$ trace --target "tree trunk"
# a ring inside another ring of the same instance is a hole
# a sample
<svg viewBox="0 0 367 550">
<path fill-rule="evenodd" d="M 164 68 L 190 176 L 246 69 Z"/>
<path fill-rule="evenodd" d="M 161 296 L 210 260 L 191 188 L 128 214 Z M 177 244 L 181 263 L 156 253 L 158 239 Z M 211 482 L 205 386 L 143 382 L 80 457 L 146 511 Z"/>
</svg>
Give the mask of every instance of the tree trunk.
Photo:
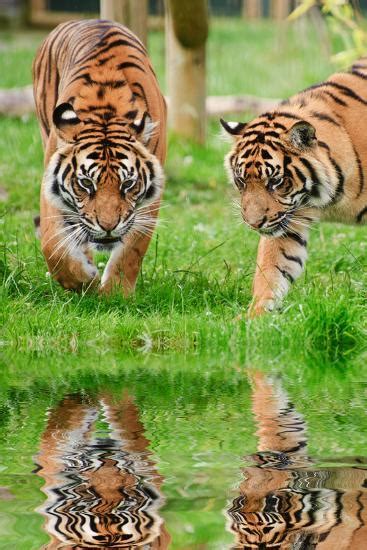
<svg viewBox="0 0 367 550">
<path fill-rule="evenodd" d="M 166 23 L 166 61 L 167 83 L 170 106 L 168 113 L 169 127 L 176 133 L 184 137 L 193 139 L 201 143 L 205 142 L 206 118 L 205 102 L 206 98 L 206 79 L 205 66 L 206 50 L 205 45 L 208 33 L 208 9 L 206 0 L 167 0 Z"/>
<path fill-rule="evenodd" d="M 254 19 L 259 18 L 263 16 L 263 4 L 262 0 L 243 0 L 242 5 L 242 14 L 243 18 L 248 19 Z"/>
<path fill-rule="evenodd" d="M 287 18 L 291 11 L 291 4 L 290 0 L 271 0 L 270 9 L 271 17 L 276 20 L 284 20 Z"/>
<path fill-rule="evenodd" d="M 125 25 L 136 34 L 145 45 L 147 44 L 147 27 L 148 11 L 147 0 L 101 0 L 100 3 L 101 8 L 100 9 L 101 18 L 107 19 L 121 23 Z"/>
<path fill-rule="evenodd" d="M 258 114 L 275 108 L 281 100 L 279 99 L 269 99 L 246 95 L 240 96 L 210 96 L 206 98 L 206 114 L 209 116 L 223 116 L 236 113 L 240 114 L 249 111 Z M 32 85 L 20 88 L 12 89 L 0 89 L 0 116 L 24 116 L 34 112 L 35 108 Z M 167 100 L 169 111 L 172 109 L 168 97 Z"/>
</svg>

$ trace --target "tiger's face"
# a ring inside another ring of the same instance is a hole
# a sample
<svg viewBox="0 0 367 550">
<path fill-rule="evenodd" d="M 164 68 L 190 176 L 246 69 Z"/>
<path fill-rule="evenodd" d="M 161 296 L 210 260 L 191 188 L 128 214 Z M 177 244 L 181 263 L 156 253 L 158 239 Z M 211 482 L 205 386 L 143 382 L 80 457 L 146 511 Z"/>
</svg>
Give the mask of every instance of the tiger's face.
<svg viewBox="0 0 367 550">
<path fill-rule="evenodd" d="M 58 132 L 59 141 L 57 150 L 51 159 L 46 175 L 47 192 L 50 199 L 63 213 L 67 233 L 73 235 L 73 239 L 80 244 L 87 242 L 95 248 L 110 250 L 122 243 L 127 234 L 133 232 L 150 232 L 153 224 L 149 217 L 148 205 L 160 197 L 163 184 L 163 170 L 157 158 L 148 151 L 144 144 L 148 141 L 152 126 L 145 116 L 138 124 L 112 117 L 103 125 L 90 119 L 82 122 L 77 116 L 70 104 L 62 104 L 54 112 L 54 122 Z"/>
<path fill-rule="evenodd" d="M 318 144 L 313 126 L 306 121 L 298 121 L 289 128 L 265 115 L 249 124 L 221 122 L 225 130 L 235 138 L 234 149 L 226 156 L 225 163 L 230 179 L 241 193 L 241 212 L 245 223 L 262 234 L 272 236 L 280 236 L 285 234 L 289 228 L 302 224 L 302 218 L 299 214 L 299 208 L 322 206 L 329 202 L 331 193 L 324 181 L 327 175 L 317 155 Z"/>
</svg>

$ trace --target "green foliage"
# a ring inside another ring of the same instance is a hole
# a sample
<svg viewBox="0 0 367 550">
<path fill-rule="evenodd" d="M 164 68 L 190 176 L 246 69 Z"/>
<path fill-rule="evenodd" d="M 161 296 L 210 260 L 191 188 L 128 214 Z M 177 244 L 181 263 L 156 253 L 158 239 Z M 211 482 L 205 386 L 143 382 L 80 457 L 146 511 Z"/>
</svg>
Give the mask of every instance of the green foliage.
<svg viewBox="0 0 367 550">
<path fill-rule="evenodd" d="M 247 375 L 249 367 L 280 375 L 291 398 L 308 423 L 310 452 L 325 460 L 333 453 L 363 455 L 365 439 L 364 394 L 357 389 L 363 376 L 366 335 L 366 290 L 365 228 L 324 224 L 313 229 L 307 271 L 287 297 L 283 311 L 248 323 L 243 317 L 251 295 L 251 282 L 256 260 L 257 235 L 244 228 L 231 206 L 235 193 L 229 188 L 223 168 L 223 157 L 229 146 L 220 139 L 218 121 L 210 121 L 207 147 L 184 142 L 174 135 L 169 138 L 166 191 L 158 229 L 145 260 L 136 295 L 127 300 L 117 293 L 108 298 L 66 292 L 46 276 L 46 268 L 33 227 L 33 217 L 38 213 L 39 187 L 43 172 L 41 143 L 34 116 L 24 119 L 0 119 L 0 186 L 9 196 L 0 206 L 0 486 L 11 493 L 8 501 L 0 495 L 0 547 L 27 550 L 39 549 L 48 539 L 41 529 L 42 518 L 33 510 L 43 502 L 42 480 L 32 473 L 47 411 L 72 392 L 90 398 L 110 391 L 117 401 L 126 389 L 135 399 L 159 472 L 165 479 L 162 490 L 168 501 L 162 512 L 170 532 L 174 534 L 173 550 L 203 544 L 214 549 L 229 546 L 233 539 L 225 530 L 224 509 L 228 508 L 242 477 L 243 457 L 256 450 L 255 426 L 251 411 L 251 387 Z M 226 20 L 213 22 L 209 38 L 209 94 L 248 93 L 266 97 L 284 97 L 326 77 L 332 70 L 328 57 L 321 53 L 317 33 L 308 25 L 301 31 L 309 46 L 306 50 L 297 29 L 264 21 L 253 23 Z M 7 69 L 0 74 L 0 87 L 29 84 L 30 64 L 42 33 L 1 37 L 0 64 Z M 150 34 L 150 50 L 160 81 L 164 85 L 164 40 L 160 32 Z"/>
<path fill-rule="evenodd" d="M 344 68 L 348 67 L 353 61 L 365 55 L 367 51 L 367 33 L 364 27 L 362 20 L 355 11 L 352 4 L 349 0 L 302 0 L 289 17 L 289 20 L 292 21 L 306 14 L 310 9 L 315 8 L 321 5 L 321 10 L 326 19 L 330 29 L 331 33 L 341 38 L 344 48 L 332 57 L 333 62 Z"/>
</svg>

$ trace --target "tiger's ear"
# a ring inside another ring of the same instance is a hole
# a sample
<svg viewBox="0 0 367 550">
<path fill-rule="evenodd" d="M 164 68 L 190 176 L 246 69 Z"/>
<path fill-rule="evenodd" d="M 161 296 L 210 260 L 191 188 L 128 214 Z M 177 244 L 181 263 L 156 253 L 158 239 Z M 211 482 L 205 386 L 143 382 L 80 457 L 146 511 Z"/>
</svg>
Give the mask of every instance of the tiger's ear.
<svg viewBox="0 0 367 550">
<path fill-rule="evenodd" d="M 226 132 L 232 136 L 240 136 L 243 132 L 246 126 L 246 123 L 236 122 L 226 122 L 224 119 L 220 118 L 220 122 L 223 128 Z"/>
<path fill-rule="evenodd" d="M 130 128 L 132 129 L 137 139 L 143 143 L 144 145 L 148 144 L 154 132 L 158 125 L 158 122 L 153 122 L 146 111 L 141 119 L 137 119 L 133 122 L 129 124 Z"/>
<path fill-rule="evenodd" d="M 69 103 L 62 103 L 55 108 L 53 114 L 53 122 L 55 126 L 57 134 L 61 139 L 67 142 L 74 142 L 79 131 L 82 124 L 81 120 L 78 117 L 71 104 Z"/>
<path fill-rule="evenodd" d="M 287 133 L 288 134 L 288 138 L 292 145 L 300 149 L 304 149 L 308 148 L 312 146 L 316 143 L 316 131 L 313 125 L 305 121 L 300 121 L 295 123 Z"/>
</svg>

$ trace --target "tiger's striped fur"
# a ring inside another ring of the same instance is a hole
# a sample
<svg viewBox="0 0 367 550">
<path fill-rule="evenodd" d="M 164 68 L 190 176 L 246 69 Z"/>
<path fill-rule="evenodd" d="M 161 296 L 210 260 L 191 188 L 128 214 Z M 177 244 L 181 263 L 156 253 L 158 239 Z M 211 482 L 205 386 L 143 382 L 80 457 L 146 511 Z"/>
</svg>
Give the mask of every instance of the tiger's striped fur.
<svg viewBox="0 0 367 550">
<path fill-rule="evenodd" d="M 33 68 L 35 99 L 45 153 L 45 173 L 41 190 L 41 235 L 42 249 L 51 273 L 64 287 L 77 290 L 98 280 L 98 272 L 92 262 L 92 250 L 104 249 L 112 252 L 102 278 L 101 291 L 108 292 L 116 285 L 122 285 L 126 295 L 134 289 L 141 262 L 147 249 L 158 213 L 163 184 L 163 171 L 166 149 L 166 107 L 146 51 L 142 43 L 124 26 L 108 21 L 86 20 L 61 24 L 49 35 L 37 53 Z"/>
<path fill-rule="evenodd" d="M 90 402 L 77 395 L 67 396 L 49 413 L 47 425 L 41 440 L 40 451 L 37 457 L 38 474 L 45 482 L 43 490 L 47 498 L 38 511 L 45 517 L 45 529 L 51 540 L 42 548 L 46 550 L 106 548 L 166 550 L 169 546 L 170 538 L 159 512 L 164 500 L 160 491 L 162 479 L 157 472 L 148 447 L 149 442 L 144 436 L 138 411 L 131 397 L 126 393 L 119 402 L 114 402 L 111 396 L 105 394 Z M 106 433 L 101 433 L 100 420 L 104 421 Z"/>
<path fill-rule="evenodd" d="M 350 223 L 363 224 L 367 222 L 367 139 L 365 129 L 367 117 L 367 58 L 363 58 L 347 72 L 334 74 L 325 82 L 315 85 L 284 102 L 272 112 L 265 113 L 248 124 L 221 121 L 224 128 L 235 140 L 234 148 L 227 156 L 225 162 L 230 178 L 240 192 L 242 217 L 246 223 L 261 234 L 253 290 L 252 316 L 274 309 L 288 291 L 290 285 L 303 271 L 307 255 L 308 228 L 318 219 Z"/>
<path fill-rule="evenodd" d="M 307 454 L 307 429 L 305 421 L 290 401 L 279 380 L 268 377 L 258 371 L 251 374 L 253 410 L 258 429 L 258 453 L 246 458 L 254 464 L 243 469 L 244 480 L 240 485 L 240 494 L 233 501 L 228 510 L 228 527 L 235 536 L 236 543 L 232 548 L 238 550 L 272 549 L 277 550 L 365 550 L 367 537 L 367 473 L 365 461 L 353 458 L 341 457 L 341 467 L 336 467 L 337 458 L 323 459 L 335 466 L 321 467 L 317 466 L 318 461 Z M 354 467 L 346 467 L 344 463 L 354 463 Z"/>
</svg>

